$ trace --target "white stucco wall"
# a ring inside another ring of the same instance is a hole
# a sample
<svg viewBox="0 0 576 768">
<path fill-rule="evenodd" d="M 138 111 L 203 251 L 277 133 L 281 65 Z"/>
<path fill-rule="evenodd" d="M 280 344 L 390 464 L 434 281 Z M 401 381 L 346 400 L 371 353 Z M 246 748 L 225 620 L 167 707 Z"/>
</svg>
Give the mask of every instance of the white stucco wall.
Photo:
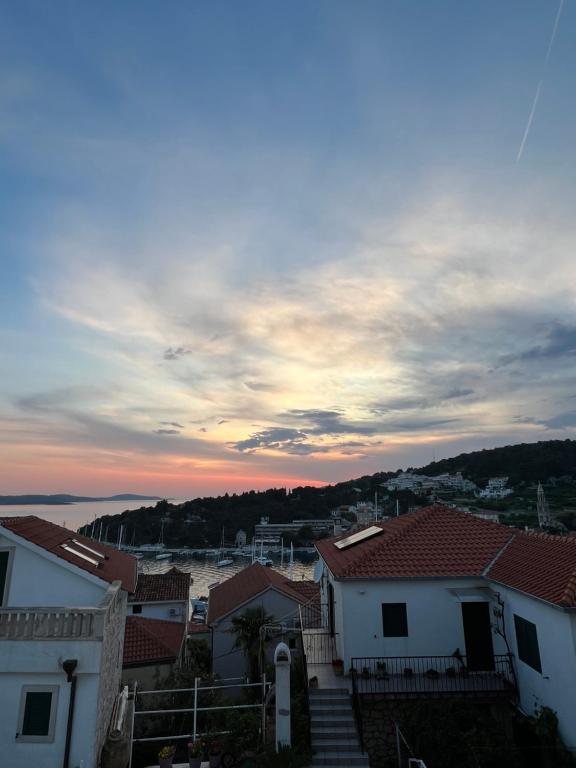
<svg viewBox="0 0 576 768">
<path fill-rule="evenodd" d="M 4 607 L 49 606 L 88 607 L 96 607 L 103 598 L 108 586 L 103 580 L 101 585 L 93 583 L 81 574 L 77 574 L 64 563 L 52 562 L 42 554 L 35 552 L 23 545 L 17 545 L 7 537 L 0 535 L 0 548 L 14 548 L 14 552 L 8 586 L 8 596 Z"/>
<path fill-rule="evenodd" d="M 507 635 L 515 661 L 520 697 L 520 706 L 526 714 L 533 715 L 536 707 L 547 706 L 557 712 L 561 735 L 567 747 L 576 751 L 576 709 L 575 705 L 576 677 L 576 616 L 544 602 L 494 583 L 491 588 L 500 594 L 503 600 Z M 536 625 L 542 673 L 537 671 L 519 659 L 514 622 L 514 613 Z"/>
<path fill-rule="evenodd" d="M 136 603 L 142 606 L 142 612 L 134 614 L 132 609 L 135 603 L 129 603 L 128 608 L 129 615 L 138 615 L 146 618 L 157 619 L 168 621 L 183 622 L 187 621 L 188 601 L 175 601 L 171 602 Z M 177 614 L 171 615 L 170 610 L 175 610 Z"/>
<path fill-rule="evenodd" d="M 221 621 L 213 623 L 212 666 L 213 672 L 223 678 L 240 677 L 248 673 L 248 663 L 242 649 L 234 649 L 235 635 L 229 632 L 232 625 L 233 616 L 240 615 L 247 609 L 262 607 L 266 612 L 277 620 L 288 616 L 292 617 L 298 613 L 298 602 L 270 588 L 264 594 L 241 606 L 236 612 L 225 617 Z"/>
<path fill-rule="evenodd" d="M 461 602 L 473 597 L 458 599 L 450 590 L 476 589 L 488 586 L 479 579 L 438 580 L 382 580 L 334 581 L 335 619 L 335 629 L 337 633 L 337 649 L 349 669 L 351 657 L 451 655 L 458 647 L 463 655 L 466 651 L 463 627 Z M 408 637 L 384 637 L 382 622 L 382 603 L 406 603 L 408 627 Z M 506 653 L 504 641 L 497 634 L 493 633 L 494 654 Z M 486 600 L 490 600 L 489 589 L 484 589 Z"/>
</svg>

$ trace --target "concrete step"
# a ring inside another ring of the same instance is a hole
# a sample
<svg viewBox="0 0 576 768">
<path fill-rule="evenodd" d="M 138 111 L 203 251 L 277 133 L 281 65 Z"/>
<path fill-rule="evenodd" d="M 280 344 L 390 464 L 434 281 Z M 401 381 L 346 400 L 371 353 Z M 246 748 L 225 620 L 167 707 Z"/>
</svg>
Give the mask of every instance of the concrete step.
<svg viewBox="0 0 576 768">
<path fill-rule="evenodd" d="M 352 766 L 366 766 L 369 768 L 369 760 L 367 755 L 363 755 L 359 751 L 352 753 L 343 752 L 337 753 L 319 753 L 314 755 L 312 759 L 311 766 L 330 766 L 330 768 L 342 767 L 349 768 Z"/>
<path fill-rule="evenodd" d="M 319 727 L 322 728 L 329 728 L 341 730 L 344 729 L 350 730 L 351 729 L 355 729 L 355 722 L 351 715 L 348 717 L 338 717 L 324 716 L 315 718 L 312 722 L 312 727 L 315 728 Z"/>
<path fill-rule="evenodd" d="M 344 728 L 322 727 L 319 725 L 313 723 L 311 727 L 311 738 L 313 739 L 332 740 L 357 738 L 356 727 Z"/>
<path fill-rule="evenodd" d="M 331 707 L 323 706 L 324 707 L 310 705 L 310 716 L 313 721 L 316 717 L 329 716 L 352 716 L 354 711 L 349 707 L 341 707 L 335 706 Z"/>
<path fill-rule="evenodd" d="M 340 705 L 347 706 L 351 706 L 351 699 L 349 696 L 339 695 L 337 696 L 310 697 L 309 701 L 311 706 L 330 706 L 335 704 Z"/>
<path fill-rule="evenodd" d="M 346 740 L 340 739 L 337 741 L 332 742 L 322 741 L 318 741 L 312 740 L 312 748 L 313 752 L 318 754 L 323 753 L 333 753 L 335 752 L 360 753 L 360 746 L 357 739 Z"/>
<path fill-rule="evenodd" d="M 317 696 L 319 697 L 337 695 L 343 695 L 350 696 L 350 691 L 346 688 L 314 688 L 309 690 L 309 695 L 311 698 Z"/>
</svg>

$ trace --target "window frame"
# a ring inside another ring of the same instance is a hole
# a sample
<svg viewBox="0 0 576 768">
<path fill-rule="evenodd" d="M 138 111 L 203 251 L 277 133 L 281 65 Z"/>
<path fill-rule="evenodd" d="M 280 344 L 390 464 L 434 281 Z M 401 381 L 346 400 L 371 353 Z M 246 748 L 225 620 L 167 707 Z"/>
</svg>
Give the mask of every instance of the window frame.
<svg viewBox="0 0 576 768">
<path fill-rule="evenodd" d="M 517 653 L 518 653 L 518 659 L 535 671 L 542 675 L 542 663 L 538 636 L 537 625 L 533 622 L 517 614 L 513 613 L 515 633 Z M 527 650 L 525 644 L 521 651 L 520 636 L 523 643 L 527 641 L 525 633 L 526 629 L 532 630 L 528 628 L 533 628 L 537 658 L 528 660 L 529 656 L 523 657 L 522 650 Z M 525 629 L 519 633 L 518 628 L 522 626 L 521 622 L 525 624 Z"/>
<path fill-rule="evenodd" d="M 0 553 L 8 553 L 8 558 L 4 583 L 3 588 L 0 592 L 0 608 L 5 607 L 7 603 L 8 594 L 11 581 L 11 576 L 14 557 L 15 548 L 8 546 L 0 546 Z"/>
<path fill-rule="evenodd" d="M 58 706 L 59 690 L 59 685 L 24 685 L 21 689 L 19 713 L 18 718 L 18 726 L 15 741 L 25 743 L 53 743 L 55 739 L 55 729 Z M 31 735 L 22 733 L 23 728 L 27 697 L 28 693 L 46 693 L 48 692 L 52 694 L 48 729 L 48 733 L 44 735 Z"/>
<path fill-rule="evenodd" d="M 382 627 L 383 637 L 388 638 L 393 638 L 408 637 L 409 635 L 407 609 L 407 602 L 387 602 L 385 603 L 381 603 Z M 386 629 L 385 608 L 393 605 L 396 609 L 399 606 L 403 606 L 404 613 L 402 619 L 403 629 L 403 633 L 392 633 Z"/>
</svg>

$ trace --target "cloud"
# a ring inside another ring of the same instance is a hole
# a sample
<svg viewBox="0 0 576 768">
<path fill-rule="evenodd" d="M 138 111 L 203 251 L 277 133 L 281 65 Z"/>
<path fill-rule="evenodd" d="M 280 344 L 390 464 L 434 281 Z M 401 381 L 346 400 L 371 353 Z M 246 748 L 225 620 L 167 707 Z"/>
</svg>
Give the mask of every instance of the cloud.
<svg viewBox="0 0 576 768">
<path fill-rule="evenodd" d="M 555 321 L 544 326 L 540 331 L 543 338 L 542 342 L 523 351 L 517 354 L 509 355 L 504 358 L 504 364 L 509 364 L 518 361 L 544 360 L 558 358 L 570 358 L 576 355 L 576 325 L 570 325 Z"/>
<path fill-rule="evenodd" d="M 191 354 L 191 350 L 181 347 L 173 348 L 171 347 L 163 351 L 163 358 L 166 360 L 175 360 L 179 359 L 184 356 Z"/>
<path fill-rule="evenodd" d="M 179 429 L 179 430 L 184 429 L 184 427 L 181 423 L 167 421 L 163 421 L 159 423 L 166 426 L 170 426 Z"/>
<path fill-rule="evenodd" d="M 304 409 L 290 409 L 289 411 L 279 414 L 277 418 L 301 422 L 307 425 L 306 431 L 310 434 L 317 435 L 338 435 L 343 434 L 374 435 L 377 430 L 377 426 L 373 424 L 347 421 L 340 410 Z"/>
<path fill-rule="evenodd" d="M 160 435 L 176 435 L 180 434 L 180 431 L 176 429 L 172 429 L 160 428 L 152 431 L 155 432 L 153 433 Z"/>
</svg>

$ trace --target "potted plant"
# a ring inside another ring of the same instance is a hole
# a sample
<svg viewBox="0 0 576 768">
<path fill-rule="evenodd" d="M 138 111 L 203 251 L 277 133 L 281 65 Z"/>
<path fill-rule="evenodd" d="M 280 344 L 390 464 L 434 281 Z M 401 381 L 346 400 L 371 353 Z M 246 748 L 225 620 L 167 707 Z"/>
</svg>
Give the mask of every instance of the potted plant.
<svg viewBox="0 0 576 768">
<path fill-rule="evenodd" d="M 210 742 L 208 751 L 209 757 L 209 762 L 210 768 L 220 768 L 221 762 L 221 745 L 216 739 Z"/>
<path fill-rule="evenodd" d="M 170 745 L 166 745 L 160 750 L 158 754 L 159 764 L 160 768 L 171 768 L 175 752 L 175 747 Z"/>
<path fill-rule="evenodd" d="M 334 659 L 332 662 L 333 671 L 336 676 L 343 676 L 343 669 L 344 663 L 342 659 Z"/>
<path fill-rule="evenodd" d="M 200 768 L 201 766 L 202 758 L 204 750 L 204 746 L 200 740 L 196 740 L 196 741 L 188 743 L 188 747 L 189 765 L 190 768 Z"/>
</svg>

